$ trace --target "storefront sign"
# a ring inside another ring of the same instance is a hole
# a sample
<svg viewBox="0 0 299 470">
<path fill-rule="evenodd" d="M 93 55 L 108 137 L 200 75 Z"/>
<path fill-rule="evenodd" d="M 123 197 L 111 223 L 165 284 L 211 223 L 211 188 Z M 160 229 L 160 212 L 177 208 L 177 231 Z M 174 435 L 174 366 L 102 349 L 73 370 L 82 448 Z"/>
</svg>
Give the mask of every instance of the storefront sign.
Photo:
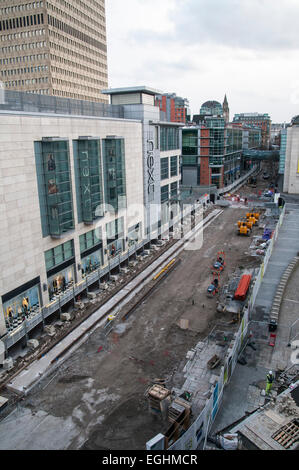
<svg viewBox="0 0 299 470">
<path fill-rule="evenodd" d="M 152 196 L 152 200 L 155 189 L 154 172 L 154 141 L 152 140 L 148 140 L 147 159 L 147 163 L 148 183 L 148 194 Z"/>
<path fill-rule="evenodd" d="M 90 223 L 93 221 L 92 206 L 91 196 L 90 179 L 90 173 L 89 162 L 88 151 L 82 151 L 80 155 L 80 170 L 81 188 L 82 210 L 82 217 L 84 222 Z"/>
</svg>

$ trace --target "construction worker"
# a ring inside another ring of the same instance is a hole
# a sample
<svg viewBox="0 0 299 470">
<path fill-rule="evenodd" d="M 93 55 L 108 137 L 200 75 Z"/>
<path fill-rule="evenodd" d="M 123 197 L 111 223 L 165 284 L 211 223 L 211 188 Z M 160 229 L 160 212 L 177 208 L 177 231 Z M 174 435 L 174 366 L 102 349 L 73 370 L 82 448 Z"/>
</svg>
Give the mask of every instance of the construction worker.
<svg viewBox="0 0 299 470">
<path fill-rule="evenodd" d="M 107 325 L 113 321 L 116 317 L 116 316 L 111 314 L 111 315 L 108 316 L 106 321 L 106 325 Z"/>
<path fill-rule="evenodd" d="M 267 396 L 270 392 L 271 391 L 274 380 L 274 376 L 272 371 L 269 371 L 269 373 L 267 375 L 266 393 Z"/>
</svg>

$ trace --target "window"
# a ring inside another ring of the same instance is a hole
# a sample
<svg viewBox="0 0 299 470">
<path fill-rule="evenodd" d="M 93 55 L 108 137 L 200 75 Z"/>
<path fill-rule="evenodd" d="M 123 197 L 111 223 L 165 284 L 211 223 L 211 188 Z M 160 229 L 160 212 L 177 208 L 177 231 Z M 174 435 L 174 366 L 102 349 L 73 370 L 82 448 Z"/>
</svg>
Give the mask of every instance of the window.
<svg viewBox="0 0 299 470">
<path fill-rule="evenodd" d="M 178 157 L 176 156 L 172 156 L 171 159 L 170 164 L 171 168 L 170 169 L 171 173 L 170 175 L 171 177 L 179 175 L 178 174 Z"/>
<path fill-rule="evenodd" d="M 47 271 L 52 268 L 74 257 L 74 255 L 73 240 L 71 240 L 45 252 L 45 257 L 46 269 Z"/>
<path fill-rule="evenodd" d="M 168 201 L 169 197 L 169 186 L 167 185 L 162 187 L 161 188 L 161 204 L 162 204 L 167 201 Z"/>
<path fill-rule="evenodd" d="M 163 180 L 169 178 L 169 161 L 168 157 L 164 158 L 161 158 L 161 180 Z"/>
<path fill-rule="evenodd" d="M 120 138 L 107 138 L 103 140 L 104 175 L 105 183 L 105 195 L 106 203 L 112 207 L 116 211 L 126 207 L 126 183 L 125 160 L 125 156 L 124 139 Z"/>
<path fill-rule="evenodd" d="M 171 183 L 170 189 L 171 193 L 171 198 L 177 198 L 178 194 L 178 182 L 173 182 L 175 183 Z"/>
</svg>

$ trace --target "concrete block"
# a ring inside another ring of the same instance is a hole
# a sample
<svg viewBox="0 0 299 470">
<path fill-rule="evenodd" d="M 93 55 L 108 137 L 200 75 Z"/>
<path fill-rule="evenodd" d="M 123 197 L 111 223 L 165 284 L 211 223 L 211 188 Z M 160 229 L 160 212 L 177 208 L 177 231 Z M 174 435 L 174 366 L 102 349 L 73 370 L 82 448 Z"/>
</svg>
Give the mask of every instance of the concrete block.
<svg viewBox="0 0 299 470">
<path fill-rule="evenodd" d="M 87 298 L 91 299 L 95 299 L 96 298 L 96 294 L 93 292 L 88 292 L 87 294 Z"/>
<path fill-rule="evenodd" d="M 44 329 L 47 334 L 52 337 L 53 336 L 55 336 L 56 332 L 56 331 L 55 327 L 51 325 L 46 325 Z"/>
<path fill-rule="evenodd" d="M 69 321 L 71 320 L 71 316 L 70 313 L 66 312 L 62 313 L 61 312 L 60 319 L 61 321 L 66 322 L 64 321 Z"/>
<path fill-rule="evenodd" d="M 9 357 L 3 361 L 3 370 L 11 370 L 13 367 L 13 359 L 10 357 Z"/>
<path fill-rule="evenodd" d="M 84 303 L 82 302 L 75 302 L 74 305 L 74 307 L 80 310 L 83 310 L 84 308 Z"/>
<path fill-rule="evenodd" d="M 195 350 L 191 350 L 187 352 L 186 357 L 188 359 L 192 361 L 196 353 L 196 351 Z"/>
<path fill-rule="evenodd" d="M 35 339 L 30 339 L 27 343 L 27 347 L 30 349 L 34 349 L 38 348 L 39 344 L 39 341 Z"/>
</svg>

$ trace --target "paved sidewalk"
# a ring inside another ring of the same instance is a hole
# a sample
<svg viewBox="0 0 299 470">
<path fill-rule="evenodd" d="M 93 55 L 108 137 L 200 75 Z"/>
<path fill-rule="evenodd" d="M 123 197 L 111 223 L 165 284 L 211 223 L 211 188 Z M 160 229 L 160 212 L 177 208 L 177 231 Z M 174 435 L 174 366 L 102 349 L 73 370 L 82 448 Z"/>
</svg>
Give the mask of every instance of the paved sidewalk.
<svg viewBox="0 0 299 470">
<path fill-rule="evenodd" d="M 269 344 L 268 322 L 270 309 L 281 277 L 288 264 L 299 251 L 299 204 L 287 203 L 286 208 L 286 213 L 284 221 L 277 238 L 267 269 L 256 300 L 253 320 L 259 322 L 265 322 L 264 324 L 256 323 L 252 328 L 256 351 L 247 346 L 245 350 L 246 365 L 237 364 L 236 368 L 230 382 L 225 389 L 222 404 L 211 430 L 211 434 L 218 432 L 245 416 L 245 412 L 250 412 L 262 405 L 263 399 L 260 393 L 265 386 L 267 372 L 271 369 L 275 371 L 291 366 L 290 356 L 292 351 L 288 346 L 290 327 L 294 321 L 298 319 L 299 301 L 299 268 L 295 271 L 290 279 L 285 292 L 280 313 L 276 344 L 273 349 Z"/>
</svg>

